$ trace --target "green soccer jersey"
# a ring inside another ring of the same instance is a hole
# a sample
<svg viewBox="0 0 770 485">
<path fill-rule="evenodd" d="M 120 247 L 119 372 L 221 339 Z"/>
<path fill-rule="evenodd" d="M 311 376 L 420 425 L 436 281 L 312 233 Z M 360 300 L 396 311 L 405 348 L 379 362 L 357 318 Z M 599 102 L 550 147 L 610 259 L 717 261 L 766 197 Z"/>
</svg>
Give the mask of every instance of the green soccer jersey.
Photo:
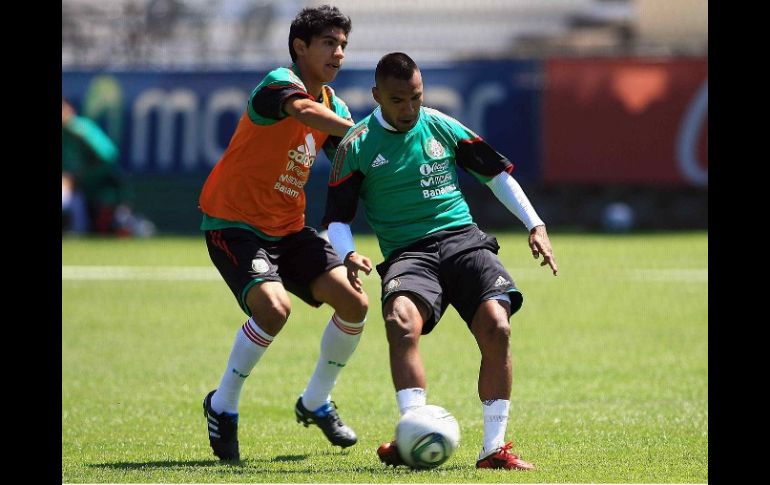
<svg viewBox="0 0 770 485">
<path fill-rule="evenodd" d="M 379 107 L 374 112 L 350 129 L 340 145 L 331 170 L 324 225 L 333 222 L 350 222 L 355 215 L 358 198 L 363 201 L 367 221 L 376 234 L 384 259 L 388 258 L 391 253 L 437 231 L 464 226 L 473 222 L 468 206 L 459 188 L 457 169 L 458 165 L 484 183 L 504 170 L 510 172 L 513 167 L 509 161 L 494 150 L 472 131 L 456 120 L 434 109 L 422 107 L 416 125 L 407 132 L 397 132 L 384 120 Z"/>
</svg>

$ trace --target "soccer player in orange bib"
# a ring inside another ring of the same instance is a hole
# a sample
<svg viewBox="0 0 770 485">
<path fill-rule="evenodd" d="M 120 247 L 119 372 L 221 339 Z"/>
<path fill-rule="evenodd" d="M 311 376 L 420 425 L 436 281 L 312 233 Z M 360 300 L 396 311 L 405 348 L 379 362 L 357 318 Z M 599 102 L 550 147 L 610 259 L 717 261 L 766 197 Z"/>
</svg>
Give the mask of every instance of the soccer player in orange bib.
<svg viewBox="0 0 770 485">
<path fill-rule="evenodd" d="M 333 445 L 347 447 L 356 443 L 357 437 L 354 431 L 340 420 L 330 394 L 340 372 L 352 355 L 360 339 L 368 307 L 368 300 L 359 283 L 350 285 L 345 267 L 330 245 L 311 228 L 305 226 L 305 186 L 319 149 L 324 149 L 331 160 L 341 138 L 353 124 L 349 110 L 326 83 L 334 79 L 343 63 L 351 21 L 335 7 L 325 6 L 303 9 L 292 22 L 288 39 L 292 65 L 272 70 L 254 89 L 229 145 L 204 184 L 199 203 L 204 216 L 201 225 L 211 259 L 249 319 L 237 331 L 231 353 L 218 388 L 207 394 L 203 403 L 210 444 L 216 456 L 223 460 L 239 460 L 238 425 L 238 406 L 243 383 L 288 319 L 291 309 L 287 290 L 315 308 L 326 302 L 334 309 L 321 339 L 320 354 L 314 373 L 294 406 L 298 423 L 317 425 Z M 365 257 L 355 255 L 357 263 L 371 270 L 371 262 Z"/>
</svg>

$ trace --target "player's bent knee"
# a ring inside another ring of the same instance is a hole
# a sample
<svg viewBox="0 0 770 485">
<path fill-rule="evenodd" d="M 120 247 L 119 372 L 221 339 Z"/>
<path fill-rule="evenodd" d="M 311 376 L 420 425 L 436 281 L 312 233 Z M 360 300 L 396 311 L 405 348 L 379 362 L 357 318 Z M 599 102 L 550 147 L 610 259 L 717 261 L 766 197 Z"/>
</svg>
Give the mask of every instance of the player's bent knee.
<svg viewBox="0 0 770 485">
<path fill-rule="evenodd" d="M 365 317 L 368 311 L 369 305 L 368 297 L 366 293 L 356 293 L 355 303 L 355 307 L 357 311 L 361 312 L 362 316 L 362 320 Z"/>
<path fill-rule="evenodd" d="M 351 289 L 352 291 L 339 292 L 327 301 L 335 310 L 338 315 L 344 320 L 350 322 L 362 322 L 366 317 L 368 310 L 369 303 L 367 293 L 360 293 Z"/>
<path fill-rule="evenodd" d="M 384 320 L 385 320 L 387 339 L 391 345 L 395 344 L 412 343 L 416 342 L 419 338 L 419 333 L 413 319 L 411 319 L 402 313 L 397 311 L 392 311 L 385 315 Z"/>
<path fill-rule="evenodd" d="M 506 320 L 497 320 L 493 327 L 493 331 L 494 337 L 498 340 L 503 340 L 508 341 L 510 338 L 511 328 L 509 322 Z"/>
<path fill-rule="evenodd" d="M 387 337 L 391 345 L 408 343 L 410 345 L 416 344 L 421 334 L 424 317 L 414 300 L 409 295 L 399 294 L 388 299 L 385 303 L 383 314 L 386 326 L 386 331 Z"/>
<path fill-rule="evenodd" d="M 284 323 L 287 321 L 291 313 L 291 307 L 289 302 L 277 301 L 273 301 L 271 305 L 267 311 L 270 313 L 271 317 L 275 319 Z"/>
<path fill-rule="evenodd" d="M 362 322 L 366 317 L 368 310 L 368 299 L 365 294 L 357 294 L 354 298 L 350 299 L 342 304 L 337 305 L 335 308 L 337 314 L 344 320 L 350 322 Z"/>
<path fill-rule="evenodd" d="M 291 313 L 291 305 L 288 299 L 284 300 L 280 298 L 272 298 L 265 302 L 249 304 L 249 307 L 252 313 L 254 319 L 265 331 L 274 336 L 280 331 L 288 319 Z"/>
<path fill-rule="evenodd" d="M 485 340 L 494 343 L 505 343 L 509 342 L 511 329 L 508 321 L 501 319 L 492 319 L 479 326 L 478 336 L 480 340 Z"/>
</svg>

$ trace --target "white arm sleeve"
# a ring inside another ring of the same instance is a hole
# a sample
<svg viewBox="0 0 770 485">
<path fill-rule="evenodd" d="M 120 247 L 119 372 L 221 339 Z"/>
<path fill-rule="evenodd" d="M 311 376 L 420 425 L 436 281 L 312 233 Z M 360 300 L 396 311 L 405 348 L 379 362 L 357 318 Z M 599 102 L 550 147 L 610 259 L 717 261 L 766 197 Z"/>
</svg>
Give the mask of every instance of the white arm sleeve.
<svg viewBox="0 0 770 485">
<path fill-rule="evenodd" d="M 502 172 L 493 178 L 486 184 L 505 207 L 524 223 L 527 229 L 531 231 L 534 227 L 545 224 L 538 215 L 517 181 L 511 175 L 506 172 Z"/>
<path fill-rule="evenodd" d="M 351 251 L 355 251 L 352 233 L 349 224 L 337 222 L 333 222 L 328 225 L 327 232 L 330 243 L 341 259 L 344 259 Z"/>
</svg>

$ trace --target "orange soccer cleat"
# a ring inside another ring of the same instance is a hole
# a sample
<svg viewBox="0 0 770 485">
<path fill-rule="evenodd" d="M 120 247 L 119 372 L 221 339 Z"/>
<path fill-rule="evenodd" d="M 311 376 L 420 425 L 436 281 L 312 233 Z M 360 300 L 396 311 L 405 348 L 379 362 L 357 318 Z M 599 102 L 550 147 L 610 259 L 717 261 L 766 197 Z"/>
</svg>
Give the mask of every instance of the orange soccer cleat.
<svg viewBox="0 0 770 485">
<path fill-rule="evenodd" d="M 394 467 L 407 464 L 405 463 L 399 454 L 395 441 L 382 443 L 377 450 L 377 454 L 381 462 L 382 462 L 386 465 L 390 465 Z"/>
</svg>

